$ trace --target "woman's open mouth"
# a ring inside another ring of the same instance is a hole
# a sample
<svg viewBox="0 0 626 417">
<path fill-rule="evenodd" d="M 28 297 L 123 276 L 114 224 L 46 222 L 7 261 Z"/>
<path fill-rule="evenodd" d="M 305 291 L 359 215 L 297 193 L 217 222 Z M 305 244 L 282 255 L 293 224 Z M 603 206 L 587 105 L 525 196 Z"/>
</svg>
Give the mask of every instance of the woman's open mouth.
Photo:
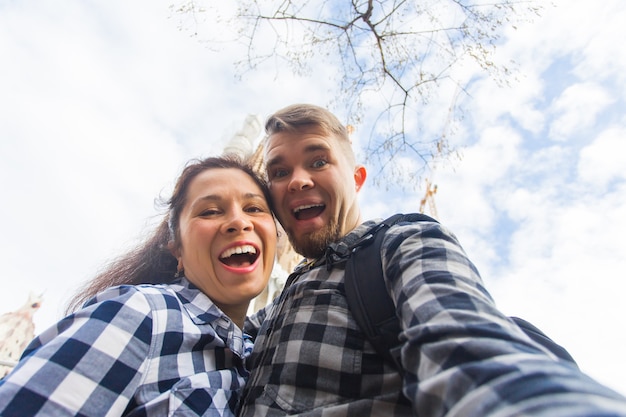
<svg viewBox="0 0 626 417">
<path fill-rule="evenodd" d="M 255 263 L 259 256 L 257 249 L 251 245 L 243 245 L 239 246 L 236 246 L 229 248 L 219 255 L 219 261 L 231 267 L 247 267 Z"/>
</svg>

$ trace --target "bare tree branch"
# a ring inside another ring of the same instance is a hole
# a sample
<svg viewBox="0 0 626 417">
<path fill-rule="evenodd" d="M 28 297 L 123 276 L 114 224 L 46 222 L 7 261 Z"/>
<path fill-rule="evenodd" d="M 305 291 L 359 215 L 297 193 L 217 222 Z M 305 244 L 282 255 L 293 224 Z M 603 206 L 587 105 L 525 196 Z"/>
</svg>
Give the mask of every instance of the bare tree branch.
<svg viewBox="0 0 626 417">
<path fill-rule="evenodd" d="M 471 62 L 487 74 L 504 79 L 511 74 L 509 66 L 497 66 L 491 58 L 504 28 L 515 27 L 515 21 L 528 20 L 539 13 L 541 0 L 497 0 L 486 3 L 470 0 L 323 0 L 304 2 L 292 0 L 232 0 L 238 5 L 237 12 L 225 21 L 231 27 L 239 27 L 238 39 L 246 45 L 247 55 L 237 64 L 242 73 L 253 70 L 269 59 L 279 60 L 299 74 L 306 74 L 318 65 L 336 65 L 339 71 L 339 89 L 335 105 L 346 110 L 346 124 L 360 125 L 364 115 L 378 114 L 361 124 L 371 132 L 364 150 L 367 157 L 379 167 L 381 183 L 389 182 L 406 173 L 396 171 L 393 161 L 399 158 L 409 158 L 415 161 L 415 170 L 409 174 L 417 181 L 423 171 L 439 158 L 448 158 L 458 153 L 449 147 L 447 133 L 463 111 L 457 108 L 459 92 L 464 93 L 468 81 L 458 68 Z M 438 120 L 428 119 L 433 128 L 422 120 L 436 100 L 441 105 L 441 96 L 448 94 L 447 109 Z M 190 6 L 203 0 L 189 0 L 179 13 L 196 13 L 203 8 Z"/>
</svg>

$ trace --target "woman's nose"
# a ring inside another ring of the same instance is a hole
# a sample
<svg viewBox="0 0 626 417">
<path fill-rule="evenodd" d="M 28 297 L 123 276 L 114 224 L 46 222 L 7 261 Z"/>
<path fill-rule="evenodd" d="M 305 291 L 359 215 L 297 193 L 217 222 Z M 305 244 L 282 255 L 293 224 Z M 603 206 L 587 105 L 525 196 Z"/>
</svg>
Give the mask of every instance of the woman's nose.
<svg viewBox="0 0 626 417">
<path fill-rule="evenodd" d="M 240 210 L 238 210 L 230 214 L 230 215 L 224 224 L 223 229 L 227 232 L 233 233 L 234 232 L 238 232 L 252 230 L 253 226 L 252 223 L 246 214 L 246 213 Z"/>
</svg>

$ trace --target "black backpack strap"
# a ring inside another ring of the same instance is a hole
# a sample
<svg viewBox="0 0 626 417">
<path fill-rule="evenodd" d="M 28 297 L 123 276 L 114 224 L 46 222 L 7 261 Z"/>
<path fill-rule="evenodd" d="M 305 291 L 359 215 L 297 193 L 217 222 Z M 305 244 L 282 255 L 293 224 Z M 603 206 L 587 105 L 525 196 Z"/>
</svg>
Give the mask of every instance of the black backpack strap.
<svg viewBox="0 0 626 417">
<path fill-rule="evenodd" d="M 381 252 L 382 241 L 388 228 L 401 221 L 437 221 L 418 212 L 410 214 L 397 214 L 385 220 L 372 228 L 350 248 L 351 253 L 347 260 L 345 268 L 345 288 L 347 303 L 355 320 L 377 352 L 401 371 L 399 335 L 401 331 L 399 320 L 395 313 L 396 308 L 387 291 L 382 267 Z M 548 349 L 558 357 L 572 363 L 577 364 L 566 349 L 556 343 L 535 326 L 525 320 L 515 317 L 510 317 L 530 338 Z"/>
<path fill-rule="evenodd" d="M 388 293 L 383 275 L 381 256 L 381 248 L 384 235 L 388 228 L 401 221 L 436 221 L 420 212 L 411 214 L 397 214 L 385 220 L 372 228 L 356 243 L 352 247 L 352 253 L 347 261 L 345 269 L 345 288 L 347 301 L 353 317 L 375 349 L 389 361 L 395 364 L 397 369 L 402 369 L 399 360 L 399 335 L 401 330 L 394 303 Z"/>
</svg>

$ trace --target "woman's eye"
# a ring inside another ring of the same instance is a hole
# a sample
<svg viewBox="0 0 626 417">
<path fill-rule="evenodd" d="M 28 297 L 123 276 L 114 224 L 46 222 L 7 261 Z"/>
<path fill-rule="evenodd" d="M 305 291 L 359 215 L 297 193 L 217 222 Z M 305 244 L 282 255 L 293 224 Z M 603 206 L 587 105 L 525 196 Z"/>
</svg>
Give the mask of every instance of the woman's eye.
<svg viewBox="0 0 626 417">
<path fill-rule="evenodd" d="M 203 210 L 200 214 L 201 217 L 205 217 L 214 215 L 219 213 L 219 211 L 215 209 L 206 209 L 208 210 Z"/>
</svg>

